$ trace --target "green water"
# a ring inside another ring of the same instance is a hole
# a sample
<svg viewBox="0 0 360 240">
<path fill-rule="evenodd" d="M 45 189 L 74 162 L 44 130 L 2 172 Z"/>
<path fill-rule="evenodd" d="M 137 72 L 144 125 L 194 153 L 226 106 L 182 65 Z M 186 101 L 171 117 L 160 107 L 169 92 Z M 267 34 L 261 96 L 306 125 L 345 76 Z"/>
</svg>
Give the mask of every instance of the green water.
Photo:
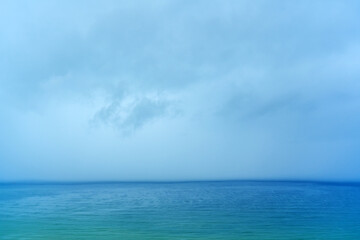
<svg viewBox="0 0 360 240">
<path fill-rule="evenodd" d="M 122 183 L 70 184 L 0 184 L 0 239 L 107 239 L 224 239 L 279 239 L 360 239 L 360 184 L 339 184 L 284 182 L 193 182 L 191 183 Z"/>
</svg>

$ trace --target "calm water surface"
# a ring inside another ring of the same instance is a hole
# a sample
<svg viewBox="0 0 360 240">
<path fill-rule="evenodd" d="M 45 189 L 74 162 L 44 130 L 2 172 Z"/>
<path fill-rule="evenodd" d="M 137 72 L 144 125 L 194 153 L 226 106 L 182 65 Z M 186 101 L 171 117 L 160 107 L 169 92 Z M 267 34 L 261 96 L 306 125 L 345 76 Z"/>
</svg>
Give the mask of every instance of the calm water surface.
<svg viewBox="0 0 360 240">
<path fill-rule="evenodd" d="M 232 239 L 236 240 L 247 239 L 325 239 L 360 239 L 360 185 L 349 184 L 302 183 L 296 182 L 194 182 L 190 183 L 134 183 L 80 184 L 0 184 L 0 239 L 67 239 L 131 239 L 219 239 L 223 240 Z"/>
</svg>

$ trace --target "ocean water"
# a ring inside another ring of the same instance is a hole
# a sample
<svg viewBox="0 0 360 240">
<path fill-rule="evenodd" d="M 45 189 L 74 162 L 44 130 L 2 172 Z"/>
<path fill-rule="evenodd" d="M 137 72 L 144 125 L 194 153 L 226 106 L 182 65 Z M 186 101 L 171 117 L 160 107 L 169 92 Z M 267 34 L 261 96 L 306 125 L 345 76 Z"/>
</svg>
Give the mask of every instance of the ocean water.
<svg viewBox="0 0 360 240">
<path fill-rule="evenodd" d="M 326 240 L 337 239 L 360 239 L 360 184 L 339 184 L 288 182 L 230 182 L 151 183 L 109 183 L 75 184 L 0 184 L 0 239 L 49 239 L 53 240 L 60 239 L 68 240 L 75 239 L 173 239 L 177 240 L 194 239 L 215 239 L 224 240 L 259 239 L 263 240 L 270 239 L 322 239 Z"/>
</svg>

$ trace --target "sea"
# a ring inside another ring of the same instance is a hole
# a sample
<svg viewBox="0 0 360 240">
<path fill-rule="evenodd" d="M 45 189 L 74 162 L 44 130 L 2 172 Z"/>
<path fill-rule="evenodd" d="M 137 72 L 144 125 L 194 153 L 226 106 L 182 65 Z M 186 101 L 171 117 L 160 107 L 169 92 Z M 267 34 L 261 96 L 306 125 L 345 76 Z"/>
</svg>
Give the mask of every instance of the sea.
<svg viewBox="0 0 360 240">
<path fill-rule="evenodd" d="M 116 182 L 62 183 L 0 183 L 0 240 L 40 240 L 44 239 L 55 240 L 90 240 L 94 239 L 115 240 L 161 239 L 178 240 L 196 239 L 239 240 L 275 240 L 290 239 L 303 240 L 360 239 L 360 184 L 354 183 L 275 181 L 205 181 L 201 182 L 138 182 L 134 183 Z"/>
</svg>

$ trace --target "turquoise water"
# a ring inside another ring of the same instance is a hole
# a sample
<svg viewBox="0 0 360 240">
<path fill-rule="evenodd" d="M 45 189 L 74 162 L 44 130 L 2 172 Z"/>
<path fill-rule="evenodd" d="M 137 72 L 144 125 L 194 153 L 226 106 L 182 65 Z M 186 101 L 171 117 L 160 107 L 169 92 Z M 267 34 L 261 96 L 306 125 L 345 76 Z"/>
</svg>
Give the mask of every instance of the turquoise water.
<svg viewBox="0 0 360 240">
<path fill-rule="evenodd" d="M 360 239 L 360 184 L 339 184 L 284 182 L 192 182 L 190 183 L 130 183 L 64 184 L 0 184 L 0 239 L 106 239 L 219 239 L 223 240 L 230 239 L 299 239 Z"/>
</svg>

